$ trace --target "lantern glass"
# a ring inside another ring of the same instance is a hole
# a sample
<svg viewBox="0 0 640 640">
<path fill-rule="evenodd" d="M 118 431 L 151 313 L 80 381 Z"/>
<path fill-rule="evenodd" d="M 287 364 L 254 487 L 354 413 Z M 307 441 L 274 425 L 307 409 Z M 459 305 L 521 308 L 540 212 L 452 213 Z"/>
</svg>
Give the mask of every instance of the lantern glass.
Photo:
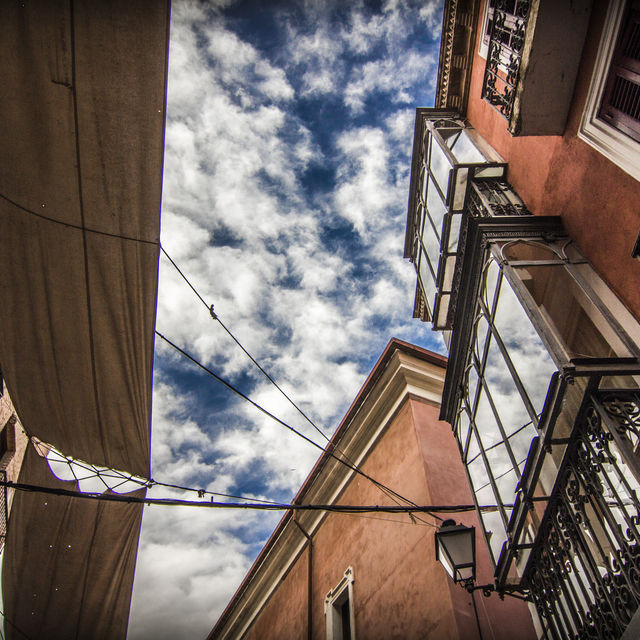
<svg viewBox="0 0 640 640">
<path fill-rule="evenodd" d="M 440 561 L 451 578 L 456 582 L 465 582 L 475 579 L 475 528 L 456 524 L 451 520 L 447 520 L 435 535 L 436 541 L 436 559 Z"/>
</svg>

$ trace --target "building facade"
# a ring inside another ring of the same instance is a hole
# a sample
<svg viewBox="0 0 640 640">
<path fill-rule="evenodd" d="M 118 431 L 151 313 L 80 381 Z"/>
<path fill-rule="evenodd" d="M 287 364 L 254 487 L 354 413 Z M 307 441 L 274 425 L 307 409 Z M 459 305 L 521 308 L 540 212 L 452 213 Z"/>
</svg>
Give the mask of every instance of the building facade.
<svg viewBox="0 0 640 640">
<path fill-rule="evenodd" d="M 495 638 L 536 638 L 526 603 L 513 599 L 486 598 L 468 593 L 449 580 L 435 556 L 434 526 L 448 515 L 370 513 L 352 514 L 328 510 L 287 512 L 211 633 L 209 639 L 248 638 L 363 640 L 398 638 L 464 639 Z M 380 488 L 388 486 L 416 505 L 468 505 L 472 501 L 449 425 L 438 420 L 446 358 L 397 340 L 392 339 L 335 434 L 327 450 L 361 469 L 361 474 L 340 463 L 329 453 L 323 454 L 293 502 L 298 505 L 407 505 L 406 501 Z M 478 580 L 486 582 L 492 579 L 492 567 L 487 552 L 479 549 L 477 564 Z M 481 533 L 473 510 L 455 516 Z"/>
<path fill-rule="evenodd" d="M 1 374 L 0 372 L 0 481 L 17 482 L 28 441 L 17 415 Z M 15 490 L 2 485 L 0 489 L 0 550 L 4 547 L 12 501 Z"/>
<path fill-rule="evenodd" d="M 638 638 L 640 595 L 640 391 L 640 269 L 637 238 L 640 227 L 640 14 L 635 1 L 566 2 L 553 0 L 446 1 L 445 6 L 436 108 L 417 110 L 405 252 L 418 271 L 414 314 L 443 332 L 450 351 L 440 417 L 451 424 L 477 509 L 498 592 L 518 589 L 535 604 L 538 635 L 551 638 Z M 497 504 L 496 511 L 482 512 L 480 505 Z"/>
</svg>

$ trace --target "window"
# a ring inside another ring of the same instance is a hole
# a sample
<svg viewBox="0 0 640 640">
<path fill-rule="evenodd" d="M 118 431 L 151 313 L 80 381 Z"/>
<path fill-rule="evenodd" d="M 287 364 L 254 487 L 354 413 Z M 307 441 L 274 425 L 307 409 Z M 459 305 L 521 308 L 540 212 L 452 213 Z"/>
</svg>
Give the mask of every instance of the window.
<svg viewBox="0 0 640 640">
<path fill-rule="evenodd" d="M 504 0 L 500 2 L 487 0 L 485 21 L 483 27 L 483 37 L 481 41 L 480 55 L 486 58 L 486 63 L 482 91 L 482 97 L 499 110 L 502 115 L 510 119 L 516 92 L 530 6 L 529 0 Z"/>
<path fill-rule="evenodd" d="M 506 0 L 499 9 L 504 15 L 504 21 L 501 20 L 496 37 L 500 42 L 508 46 L 511 44 L 520 24 L 518 19 L 528 14 L 529 4 L 528 0 Z M 496 7 L 498 0 L 486 0 L 484 8 L 482 35 L 479 48 L 479 55 L 485 59 L 487 58 Z M 506 59 L 503 63 L 509 62 Z"/>
<path fill-rule="evenodd" d="M 616 46 L 610 66 L 598 117 L 634 139 L 640 142 L 640 1 L 635 1 L 629 7 L 620 27 Z"/>
<path fill-rule="evenodd" d="M 579 133 L 579 137 L 592 146 L 636 179 L 640 179 L 640 1 L 634 0 L 628 3 L 610 1 L 604 25 L 599 49 Z"/>
<path fill-rule="evenodd" d="M 339 584 L 326 595 L 325 600 L 325 607 L 326 633 L 327 640 L 355 640 L 355 617 L 353 607 L 353 570 L 350 566 L 345 572 L 343 577 Z"/>
<path fill-rule="evenodd" d="M 16 416 L 14 413 L 6 423 L 0 432 L 0 469 L 4 469 L 12 458 L 15 451 L 15 427 L 17 420 Z"/>
</svg>

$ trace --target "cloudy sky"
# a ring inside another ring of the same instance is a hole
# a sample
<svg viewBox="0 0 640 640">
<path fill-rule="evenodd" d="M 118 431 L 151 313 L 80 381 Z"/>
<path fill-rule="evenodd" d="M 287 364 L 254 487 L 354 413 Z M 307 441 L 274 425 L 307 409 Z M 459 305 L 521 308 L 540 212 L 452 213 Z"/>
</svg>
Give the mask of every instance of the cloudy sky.
<svg viewBox="0 0 640 640">
<path fill-rule="evenodd" d="M 161 243 L 226 326 L 329 437 L 392 335 L 442 352 L 438 336 L 411 317 L 415 279 L 412 265 L 402 258 L 415 107 L 433 105 L 442 13 L 442 0 L 369 2 L 223 0 L 203 4 L 174 0 L 172 13 Z M 152 477 L 163 482 L 264 499 L 290 501 L 320 452 L 234 395 L 157 339 L 152 442 Z M 132 640 L 204 637 L 212 627 L 282 514 L 146 507 L 134 587 L 129 636 Z M 256 369 L 163 256 L 161 262 L 157 329 L 275 414 L 323 446 L 324 440 Z M 184 497 L 181 492 L 155 489 L 150 495 Z"/>
</svg>

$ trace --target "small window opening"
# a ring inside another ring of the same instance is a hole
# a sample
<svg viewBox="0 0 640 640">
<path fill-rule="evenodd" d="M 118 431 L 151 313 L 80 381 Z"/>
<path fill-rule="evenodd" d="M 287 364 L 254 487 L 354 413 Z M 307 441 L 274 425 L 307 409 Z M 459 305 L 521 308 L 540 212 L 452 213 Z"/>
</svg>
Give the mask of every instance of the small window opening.
<svg viewBox="0 0 640 640">
<path fill-rule="evenodd" d="M 326 635 L 327 640 L 355 640 L 353 600 L 353 571 L 349 567 L 345 572 L 344 576 L 338 585 L 328 593 L 325 599 Z"/>
</svg>

